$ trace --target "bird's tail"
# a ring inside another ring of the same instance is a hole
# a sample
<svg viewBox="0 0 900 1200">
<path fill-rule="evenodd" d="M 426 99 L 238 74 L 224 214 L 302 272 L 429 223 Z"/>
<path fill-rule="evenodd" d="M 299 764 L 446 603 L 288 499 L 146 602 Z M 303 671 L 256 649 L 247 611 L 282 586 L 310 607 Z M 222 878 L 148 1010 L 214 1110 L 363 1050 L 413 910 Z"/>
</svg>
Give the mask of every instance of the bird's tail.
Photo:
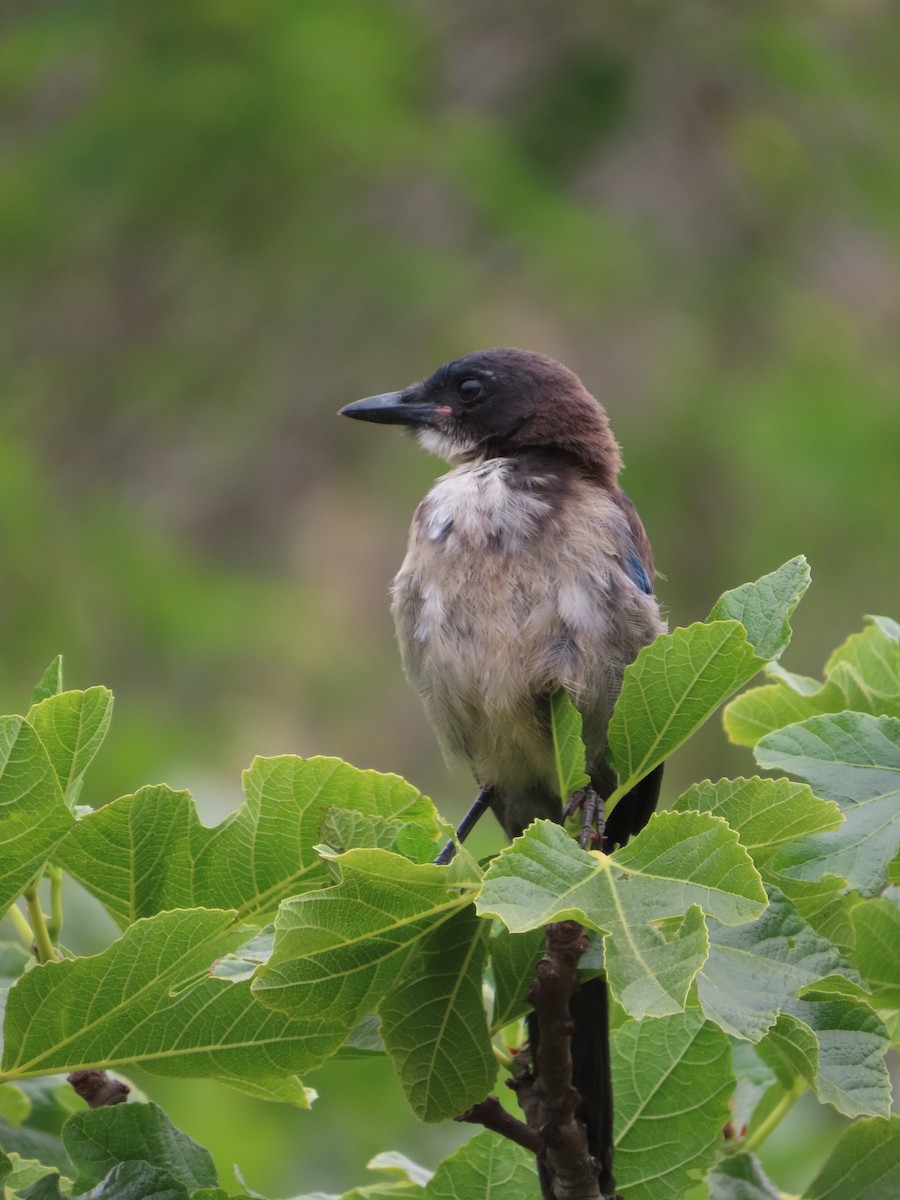
<svg viewBox="0 0 900 1200">
<path fill-rule="evenodd" d="M 603 1197 L 615 1196 L 615 1185 L 612 1170 L 613 1140 L 613 1110 L 608 1021 L 608 996 L 605 978 L 596 977 L 581 984 L 571 997 L 569 1005 L 572 1021 L 571 1048 L 573 1063 L 573 1084 L 581 1096 L 581 1104 L 577 1115 L 586 1127 L 589 1150 L 597 1166 L 599 1188 Z M 555 1200 L 552 1175 L 539 1160 L 540 1183 L 544 1200 Z M 539 1033 L 535 1014 L 528 1016 L 528 1033 L 534 1067 Z"/>
</svg>

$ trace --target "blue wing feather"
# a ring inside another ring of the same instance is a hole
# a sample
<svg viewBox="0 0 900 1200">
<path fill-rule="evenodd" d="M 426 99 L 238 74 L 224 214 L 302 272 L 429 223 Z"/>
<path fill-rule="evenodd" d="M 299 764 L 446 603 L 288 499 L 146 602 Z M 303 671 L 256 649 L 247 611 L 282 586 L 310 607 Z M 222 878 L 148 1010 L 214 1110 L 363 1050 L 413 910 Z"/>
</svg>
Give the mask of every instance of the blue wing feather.
<svg viewBox="0 0 900 1200">
<path fill-rule="evenodd" d="M 647 594 L 652 594 L 652 585 L 647 572 L 636 554 L 632 552 L 625 560 L 625 569 L 630 578 L 643 593 Z"/>
</svg>

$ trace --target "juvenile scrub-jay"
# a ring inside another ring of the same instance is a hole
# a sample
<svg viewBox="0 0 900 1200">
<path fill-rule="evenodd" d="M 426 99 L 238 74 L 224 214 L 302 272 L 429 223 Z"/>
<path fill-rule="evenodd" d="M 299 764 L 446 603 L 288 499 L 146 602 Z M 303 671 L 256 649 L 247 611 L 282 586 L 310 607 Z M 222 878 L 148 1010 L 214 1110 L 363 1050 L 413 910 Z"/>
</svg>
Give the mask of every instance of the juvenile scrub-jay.
<svg viewBox="0 0 900 1200">
<path fill-rule="evenodd" d="M 482 790 L 473 812 L 489 806 L 511 839 L 536 818 L 562 820 L 550 726 L 550 698 L 561 686 L 569 690 L 583 716 L 588 772 L 597 796 L 608 797 L 617 780 L 604 755 L 608 724 L 627 664 L 665 628 L 653 591 L 654 567 L 649 542 L 633 504 L 617 484 L 622 459 L 604 411 L 573 372 L 549 357 L 515 348 L 470 353 L 443 366 L 423 382 L 347 405 L 340 412 L 352 418 L 413 428 L 422 446 L 450 461 L 453 469 L 437 481 L 415 512 L 405 559 L 394 581 L 392 608 L 405 671 L 418 691 L 445 753 L 467 760 Z M 575 1083 L 582 1095 L 591 1151 L 598 1160 L 601 1190 L 611 1192 L 611 1113 L 604 988 L 582 988 L 573 1000 Z M 617 805 L 606 823 L 604 845 L 609 850 L 643 827 L 656 806 L 661 778 L 658 768 Z M 553 1181 L 541 1178 L 547 1196 Z"/>
</svg>

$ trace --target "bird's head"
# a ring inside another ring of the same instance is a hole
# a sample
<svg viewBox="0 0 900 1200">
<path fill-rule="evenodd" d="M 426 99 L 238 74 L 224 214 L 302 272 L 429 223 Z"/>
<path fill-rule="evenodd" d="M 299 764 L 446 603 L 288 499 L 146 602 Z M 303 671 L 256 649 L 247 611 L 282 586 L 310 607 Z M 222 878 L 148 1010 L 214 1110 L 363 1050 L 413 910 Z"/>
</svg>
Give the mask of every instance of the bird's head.
<svg viewBox="0 0 900 1200">
<path fill-rule="evenodd" d="M 396 424 L 412 428 L 424 447 L 452 462 L 541 451 L 566 456 L 586 468 L 603 484 L 613 487 L 621 464 L 619 448 L 611 432 L 605 412 L 572 371 L 550 357 L 521 349 L 504 348 L 472 352 L 443 365 L 428 378 L 398 391 L 372 396 L 352 403 L 339 410 L 342 415 L 378 423 Z"/>
</svg>

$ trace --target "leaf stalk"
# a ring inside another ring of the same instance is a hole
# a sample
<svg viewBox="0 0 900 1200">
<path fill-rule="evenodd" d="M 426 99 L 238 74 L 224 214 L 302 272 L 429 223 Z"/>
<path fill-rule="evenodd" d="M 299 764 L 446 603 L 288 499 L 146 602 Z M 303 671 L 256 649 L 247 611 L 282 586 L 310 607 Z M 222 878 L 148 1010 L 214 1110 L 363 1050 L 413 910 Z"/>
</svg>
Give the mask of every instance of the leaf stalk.
<svg viewBox="0 0 900 1200">
<path fill-rule="evenodd" d="M 768 1115 L 745 1141 L 741 1149 L 747 1152 L 756 1152 L 761 1145 L 778 1126 L 800 1096 L 807 1090 L 808 1084 L 802 1077 L 798 1076 L 791 1087 L 784 1094 Z"/>
</svg>

